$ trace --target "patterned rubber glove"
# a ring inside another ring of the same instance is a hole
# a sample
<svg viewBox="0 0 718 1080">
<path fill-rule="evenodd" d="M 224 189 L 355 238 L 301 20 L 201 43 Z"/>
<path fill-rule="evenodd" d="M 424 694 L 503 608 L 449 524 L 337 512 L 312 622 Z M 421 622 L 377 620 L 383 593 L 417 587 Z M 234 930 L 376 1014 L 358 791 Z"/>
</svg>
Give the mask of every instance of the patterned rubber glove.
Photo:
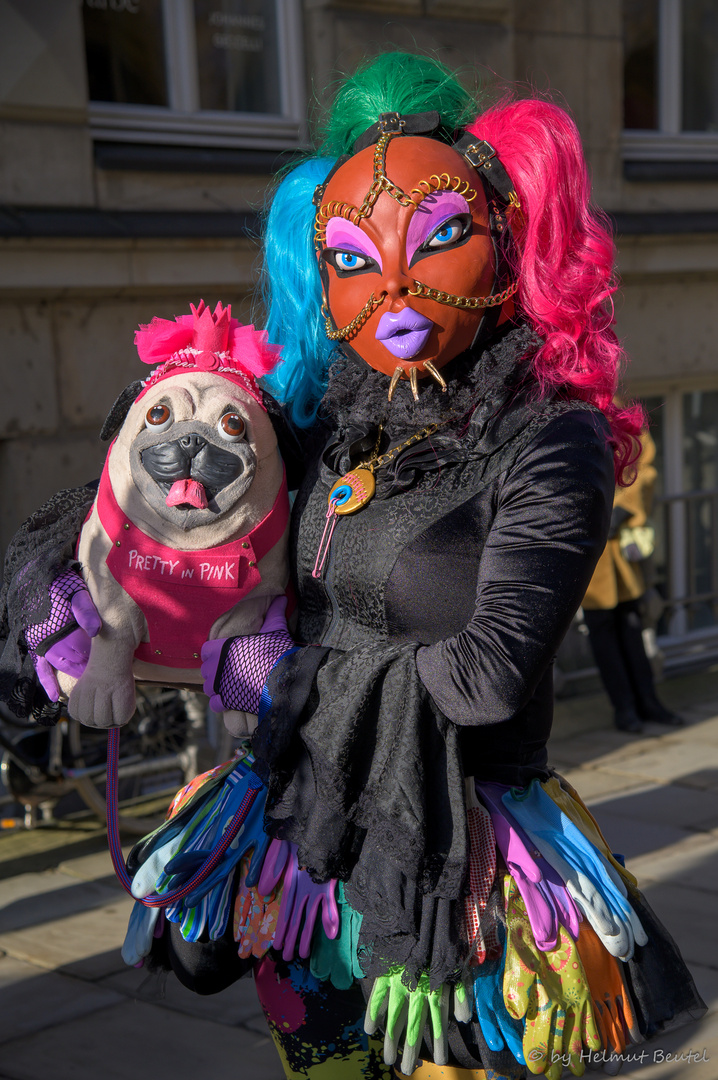
<svg viewBox="0 0 718 1080">
<path fill-rule="evenodd" d="M 330 981 L 337 990 L 348 990 L 356 980 L 365 978 L 358 957 L 358 941 L 363 917 L 346 901 L 342 882 L 337 885 L 337 899 L 340 923 L 339 933 L 332 939 L 322 932 L 318 932 L 313 939 L 310 957 L 310 971 L 319 981 Z"/>
<path fill-rule="evenodd" d="M 210 640 L 204 643 L 201 650 L 202 665 L 201 672 L 204 682 L 204 691 L 210 699 L 210 706 L 216 713 L 232 710 L 258 715 L 263 688 L 272 669 L 283 656 L 297 647 L 288 631 L 284 614 L 287 602 L 286 596 L 276 597 L 270 606 L 259 634 L 241 637 Z"/>
<path fill-rule="evenodd" d="M 407 1076 L 414 1070 L 419 1054 L 427 1022 L 430 1017 L 433 1040 L 433 1060 L 436 1065 L 446 1065 L 448 1059 L 447 1036 L 449 996 L 448 987 L 444 984 L 435 990 L 430 989 L 429 976 L 425 973 L 420 976 L 415 990 L 410 990 L 403 982 L 404 966 L 397 966 L 375 980 L 366 1011 L 364 1028 L 367 1034 L 373 1035 L 381 1025 L 385 1030 L 384 1051 L 384 1064 L 393 1065 L 396 1061 L 399 1041 L 404 1034 L 404 1046 L 400 1069 Z"/>
<path fill-rule="evenodd" d="M 534 1073 L 544 1073 L 548 1080 L 560 1080 L 565 1062 L 574 1075 L 582 1076 L 586 1066 L 581 1058 L 583 1048 L 600 1049 L 600 1040 L 594 1016 L 591 993 L 574 941 L 562 926 L 559 930 L 558 949 L 550 951 L 539 950 L 533 938 L 526 910 L 515 882 L 508 874 L 504 880 L 507 928 L 507 942 L 503 989 L 507 1009 L 513 1018 L 525 1020 L 523 1047 L 527 1068 Z"/>
<path fill-rule="evenodd" d="M 486 947 L 481 928 L 481 919 L 485 911 L 496 871 L 496 845 L 490 813 L 477 799 L 473 778 L 466 778 L 467 819 L 469 838 L 469 894 L 464 901 L 464 920 L 467 939 L 470 943 L 469 959 L 475 963 L 483 963 L 486 957 Z"/>
<path fill-rule="evenodd" d="M 634 888 L 638 886 L 637 878 L 615 858 L 597 822 L 573 787 L 564 778 L 552 777 L 541 786 L 562 811 L 609 861 L 627 884 Z"/>
<path fill-rule="evenodd" d="M 282 948 L 282 955 L 285 961 L 292 961 L 299 936 L 299 955 L 303 960 L 309 957 L 317 916 L 321 907 L 321 922 L 326 936 L 333 939 L 339 934 L 339 915 L 335 893 L 337 883 L 336 878 L 317 885 L 306 871 L 298 867 L 297 850 L 295 844 L 288 844 L 289 854 L 282 873 L 283 887 L 282 901 L 273 944 L 276 949 Z"/>
<path fill-rule="evenodd" d="M 240 865 L 239 884 L 234 909 L 233 934 L 238 946 L 238 956 L 244 960 L 252 956 L 261 959 L 273 944 L 282 898 L 282 882 L 275 883 L 275 887 L 265 894 L 259 886 L 255 888 L 247 886 L 247 872 L 250 860 L 245 856 Z"/>
<path fill-rule="evenodd" d="M 510 1015 L 506 1008 L 503 995 L 502 978 L 505 967 L 506 949 L 506 942 L 504 942 L 502 958 L 486 961 L 481 968 L 474 968 L 474 1001 L 476 1014 L 485 1040 L 490 1049 L 496 1052 L 503 1050 L 506 1046 L 520 1064 L 525 1064 L 523 1049 L 524 1026 L 521 1022 Z"/>
<path fill-rule="evenodd" d="M 30 625 L 25 632 L 25 641 L 39 680 L 50 701 L 59 701 L 60 691 L 55 672 L 59 670 L 78 679 L 83 674 L 89 658 L 92 637 L 96 636 L 101 627 L 101 621 L 84 581 L 78 573 L 68 569 L 59 575 L 51 585 L 49 591 L 51 606 L 50 614 L 43 622 Z"/>
<path fill-rule="evenodd" d="M 634 941 L 644 945 L 647 939 L 641 923 L 627 899 L 627 891 L 623 880 L 611 865 L 545 792 L 538 781 L 534 780 L 523 792 L 514 789 L 503 796 L 503 804 L 518 821 L 545 857 L 563 877 L 573 898 L 612 955 L 627 959 L 633 955 Z"/>
<path fill-rule="evenodd" d="M 584 923 L 576 943 L 593 999 L 595 1016 L 604 1049 L 610 1053 L 623 1054 L 629 1042 L 639 1043 L 642 1039 L 630 997 L 622 975 L 621 963 L 609 954 L 589 925 Z"/>
</svg>

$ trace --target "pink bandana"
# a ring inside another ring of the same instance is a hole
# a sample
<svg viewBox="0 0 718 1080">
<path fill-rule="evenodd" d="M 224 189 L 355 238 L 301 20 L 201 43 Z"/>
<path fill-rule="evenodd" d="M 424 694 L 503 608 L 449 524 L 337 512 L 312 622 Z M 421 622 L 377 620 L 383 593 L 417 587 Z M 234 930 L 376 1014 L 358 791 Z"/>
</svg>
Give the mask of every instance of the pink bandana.
<svg viewBox="0 0 718 1080">
<path fill-rule="evenodd" d="M 274 505 L 262 521 L 245 536 L 224 545 L 198 551 L 176 551 L 152 539 L 129 520 L 115 500 L 106 462 L 98 491 L 97 510 L 112 547 L 106 561 L 111 574 L 143 612 L 148 624 L 150 640 L 140 644 L 134 653 L 137 659 L 167 667 L 199 668 L 200 649 L 215 621 L 251 592 L 262 581 L 257 564 L 281 539 L 290 517 L 285 474 Z"/>
</svg>

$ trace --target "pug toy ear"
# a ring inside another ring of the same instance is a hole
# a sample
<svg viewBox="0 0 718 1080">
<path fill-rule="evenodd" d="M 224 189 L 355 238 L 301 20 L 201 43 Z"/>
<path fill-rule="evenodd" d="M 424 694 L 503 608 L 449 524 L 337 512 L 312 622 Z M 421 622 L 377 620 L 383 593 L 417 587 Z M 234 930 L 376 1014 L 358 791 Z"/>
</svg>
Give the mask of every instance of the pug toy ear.
<svg viewBox="0 0 718 1080">
<path fill-rule="evenodd" d="M 133 403 L 143 389 L 143 381 L 135 380 L 123 390 L 114 403 L 102 427 L 100 434 L 100 439 L 105 442 L 110 441 L 121 427 Z"/>
</svg>

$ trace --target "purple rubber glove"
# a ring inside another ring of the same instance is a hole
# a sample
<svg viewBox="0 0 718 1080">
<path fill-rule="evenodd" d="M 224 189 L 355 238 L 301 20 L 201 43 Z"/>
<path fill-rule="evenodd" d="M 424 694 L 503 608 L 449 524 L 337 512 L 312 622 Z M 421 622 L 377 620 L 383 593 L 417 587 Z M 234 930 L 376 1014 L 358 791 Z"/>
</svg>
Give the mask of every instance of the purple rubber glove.
<svg viewBox="0 0 718 1080">
<path fill-rule="evenodd" d="M 559 924 L 563 924 L 575 938 L 578 933 L 580 917 L 577 908 L 556 871 L 549 865 L 504 806 L 501 797 L 506 789 L 489 783 L 477 783 L 477 791 L 490 812 L 497 844 L 522 896 L 537 946 L 542 951 L 555 950 Z"/>
<path fill-rule="evenodd" d="M 293 960 L 300 927 L 302 931 L 299 941 L 299 956 L 304 959 L 309 958 L 312 939 L 320 906 L 322 907 L 322 923 L 325 934 L 331 940 L 336 939 L 340 925 L 340 918 L 335 895 L 337 880 L 333 879 L 321 884 L 316 884 L 305 870 L 298 868 L 297 849 L 295 845 L 290 843 L 288 856 L 283 872 L 283 884 L 281 906 L 272 944 L 275 949 L 281 948 L 284 961 Z"/>
<path fill-rule="evenodd" d="M 273 891 L 281 878 L 291 853 L 289 842 L 273 838 L 266 853 L 257 885 L 257 891 L 262 896 L 269 896 Z"/>
<path fill-rule="evenodd" d="M 211 709 L 217 712 L 236 710 L 254 714 L 258 713 L 262 691 L 271 670 L 283 655 L 294 647 L 294 642 L 287 628 L 285 613 L 287 596 L 279 596 L 271 603 L 259 634 L 242 637 L 210 640 L 204 643 L 201 650 L 202 665 L 201 672 L 204 682 L 204 692 L 209 696 Z"/>
<path fill-rule="evenodd" d="M 49 591 L 51 606 L 50 614 L 43 622 L 30 625 L 25 632 L 25 640 L 40 683 L 51 701 L 59 701 L 60 691 L 55 672 L 59 670 L 78 679 L 83 674 L 90 654 L 91 638 L 97 635 L 101 627 L 101 620 L 84 581 L 78 573 L 68 569 L 59 575 L 51 585 Z"/>
</svg>

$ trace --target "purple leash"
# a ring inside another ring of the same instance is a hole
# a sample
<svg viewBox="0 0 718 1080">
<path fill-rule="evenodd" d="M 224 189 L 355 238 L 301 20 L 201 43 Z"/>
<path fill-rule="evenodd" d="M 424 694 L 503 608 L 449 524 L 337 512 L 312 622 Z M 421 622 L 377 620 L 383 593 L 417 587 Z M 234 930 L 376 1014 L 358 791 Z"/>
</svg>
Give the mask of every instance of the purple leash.
<svg viewBox="0 0 718 1080">
<path fill-rule="evenodd" d="M 249 787 L 240 805 L 223 834 L 221 839 L 211 852 L 206 861 L 183 887 L 173 892 L 162 895 L 155 893 L 141 899 L 141 903 L 149 907 L 166 907 L 183 899 L 196 889 L 212 872 L 238 833 L 248 814 L 253 803 L 263 786 L 262 782 L 255 773 L 249 772 L 246 777 Z M 115 873 L 123 888 L 131 895 L 132 882 L 127 872 L 121 849 L 118 818 L 118 774 L 120 727 L 112 727 L 108 732 L 107 773 L 106 793 L 108 844 Z"/>
</svg>

